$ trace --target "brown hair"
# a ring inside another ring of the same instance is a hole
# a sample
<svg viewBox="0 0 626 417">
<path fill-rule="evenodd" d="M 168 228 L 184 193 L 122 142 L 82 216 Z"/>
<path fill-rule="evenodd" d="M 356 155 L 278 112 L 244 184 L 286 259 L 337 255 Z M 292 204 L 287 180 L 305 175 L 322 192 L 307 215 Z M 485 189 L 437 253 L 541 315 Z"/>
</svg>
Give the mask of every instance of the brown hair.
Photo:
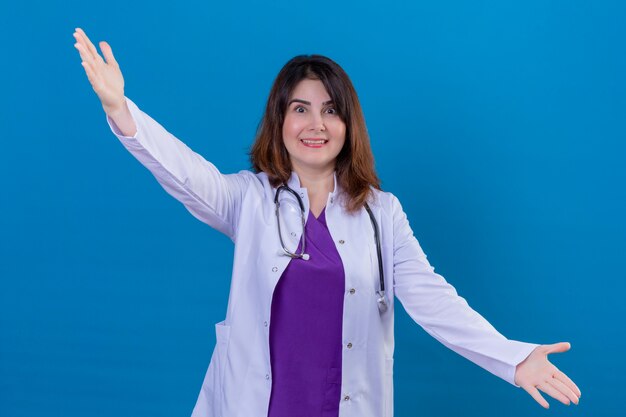
<svg viewBox="0 0 626 417">
<path fill-rule="evenodd" d="M 287 182 L 291 175 L 292 167 L 288 152 L 283 143 L 282 128 L 289 99 L 297 84 L 304 79 L 316 79 L 321 81 L 334 103 L 337 113 L 346 125 L 346 141 L 336 160 L 337 181 L 347 195 L 347 203 L 346 207 L 349 212 L 355 212 L 363 206 L 372 191 L 370 186 L 380 190 L 380 182 L 374 168 L 374 160 L 364 118 L 357 94 L 346 72 L 336 63 L 327 57 L 319 55 L 299 55 L 287 62 L 276 77 L 267 100 L 266 109 L 257 131 L 256 139 L 249 153 L 252 169 L 256 172 L 265 172 L 272 186 L 276 187 Z"/>
</svg>

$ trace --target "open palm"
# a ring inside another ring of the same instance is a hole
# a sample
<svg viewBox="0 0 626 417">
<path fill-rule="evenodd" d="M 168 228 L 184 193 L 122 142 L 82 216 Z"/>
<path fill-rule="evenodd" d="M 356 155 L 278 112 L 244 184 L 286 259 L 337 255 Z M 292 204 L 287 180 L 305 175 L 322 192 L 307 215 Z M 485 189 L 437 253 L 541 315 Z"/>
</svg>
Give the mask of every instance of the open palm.
<svg viewBox="0 0 626 417">
<path fill-rule="evenodd" d="M 95 47 L 82 29 L 77 28 L 73 35 L 77 41 L 74 45 L 79 52 L 82 59 L 81 63 L 84 68 L 89 81 L 100 100 L 105 111 L 108 113 L 124 105 L 124 80 L 118 64 L 114 57 L 111 47 L 107 42 L 101 41 L 99 45 L 106 61 L 99 55 Z"/>
<path fill-rule="evenodd" d="M 570 349 L 570 344 L 566 342 L 563 342 L 550 345 L 540 345 L 523 361 L 517 365 L 514 380 L 514 382 L 525 390 L 541 405 L 546 408 L 549 408 L 549 404 L 538 391 L 540 390 L 567 405 L 571 402 L 578 404 L 581 394 L 580 390 L 572 380 L 546 359 L 548 354 L 560 352 L 564 352 Z"/>
</svg>

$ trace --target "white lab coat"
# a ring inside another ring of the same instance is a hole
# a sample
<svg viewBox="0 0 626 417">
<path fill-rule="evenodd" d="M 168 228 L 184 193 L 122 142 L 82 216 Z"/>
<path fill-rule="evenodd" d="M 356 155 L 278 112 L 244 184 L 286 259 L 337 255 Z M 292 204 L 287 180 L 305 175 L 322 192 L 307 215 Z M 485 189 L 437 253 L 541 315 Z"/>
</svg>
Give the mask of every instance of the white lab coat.
<svg viewBox="0 0 626 417">
<path fill-rule="evenodd" d="M 375 299 L 379 284 L 375 241 L 371 223 L 365 208 L 351 216 L 342 207 L 341 191 L 335 177 L 335 187 L 328 197 L 325 214 L 328 228 L 342 260 L 345 273 L 345 293 L 343 309 L 342 341 L 343 345 L 340 417 L 391 417 L 393 413 L 394 295 L 399 300 L 412 319 L 447 347 L 514 385 L 515 367 L 538 345 L 506 339 L 466 303 L 443 277 L 434 272 L 413 233 L 397 198 L 390 193 L 376 190 L 369 204 L 379 225 L 388 311 L 380 313 Z M 270 314 L 273 291 L 290 258 L 281 254 L 273 201 L 276 190 L 269 184 L 266 174 L 247 171 L 224 175 L 212 164 L 190 149 L 126 98 L 130 110 L 138 130 L 134 137 L 124 137 L 109 116 L 106 121 L 125 147 L 153 174 L 166 191 L 182 203 L 197 218 L 230 237 L 235 244 L 231 286 L 225 320 L 215 324 L 216 344 L 192 417 L 266 417 L 272 385 L 269 343 Z M 285 244 L 294 253 L 302 233 L 300 211 L 294 197 L 285 191 L 282 195 L 281 221 Z M 306 214 L 310 210 L 307 190 L 301 187 L 297 176 L 294 172 L 287 184 L 302 196 Z"/>
</svg>

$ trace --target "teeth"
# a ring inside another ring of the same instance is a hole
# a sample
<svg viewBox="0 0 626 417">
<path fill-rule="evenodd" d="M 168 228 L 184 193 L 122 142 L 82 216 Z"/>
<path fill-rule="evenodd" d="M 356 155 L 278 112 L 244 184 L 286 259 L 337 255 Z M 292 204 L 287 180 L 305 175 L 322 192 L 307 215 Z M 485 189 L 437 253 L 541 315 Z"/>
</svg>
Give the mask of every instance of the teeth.
<svg viewBox="0 0 626 417">
<path fill-rule="evenodd" d="M 323 144 L 328 141 L 324 140 L 308 140 L 302 139 L 301 141 L 307 144 Z"/>
</svg>

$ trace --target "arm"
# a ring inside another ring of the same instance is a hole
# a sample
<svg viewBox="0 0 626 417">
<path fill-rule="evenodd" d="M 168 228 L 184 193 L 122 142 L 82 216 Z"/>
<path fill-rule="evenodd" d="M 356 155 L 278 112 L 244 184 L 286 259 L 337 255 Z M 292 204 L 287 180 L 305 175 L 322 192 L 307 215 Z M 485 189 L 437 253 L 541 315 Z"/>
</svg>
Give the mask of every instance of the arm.
<svg viewBox="0 0 626 417">
<path fill-rule="evenodd" d="M 245 191 L 253 174 L 247 171 L 234 174 L 224 175 L 211 163 L 193 151 L 149 116 L 140 110 L 134 102 L 127 97 L 124 98 L 133 121 L 126 120 L 127 129 L 131 132 L 133 123 L 136 128 L 134 136 L 125 136 L 110 115 L 105 116 L 111 129 L 126 149 L 148 169 L 167 192 L 182 203 L 194 216 L 234 240 L 240 206 Z"/>
<path fill-rule="evenodd" d="M 229 236 L 233 241 L 237 227 L 239 209 L 244 193 L 253 174 L 243 170 L 239 174 L 223 175 L 214 166 L 189 148 L 141 110 L 124 95 L 124 80 L 118 63 L 109 44 L 103 41 L 99 43 L 106 62 L 100 55 L 93 44 L 82 29 L 77 28 L 73 35 L 76 40 L 74 47 L 79 51 L 83 67 L 90 83 L 101 102 L 111 128 L 122 143 L 142 164 L 148 168 L 167 192 L 183 203 L 188 210 L 197 218 Z"/>
<path fill-rule="evenodd" d="M 129 137 L 135 137 L 137 132 L 136 124 L 129 108 L 127 99 L 124 95 L 122 99 L 122 104 L 116 108 L 104 112 L 107 114 L 110 127 L 115 125 L 114 134 Z"/>
<path fill-rule="evenodd" d="M 394 288 L 395 294 L 413 320 L 432 336 L 450 349 L 510 383 L 517 386 L 514 380 L 516 365 L 525 359 L 538 345 L 507 339 L 501 334 L 486 320 L 469 306 L 465 299 L 459 296 L 454 288 L 440 275 L 434 272 L 418 242 L 414 236 L 407 219 L 397 198 L 393 196 L 394 242 Z"/>
<path fill-rule="evenodd" d="M 442 276 L 434 272 L 419 244 L 415 238 L 398 200 L 394 196 L 393 203 L 394 233 L 394 292 L 411 317 L 431 335 L 454 351 L 512 384 L 523 389 L 545 408 L 550 406 L 538 391 L 540 390 L 567 405 L 571 402 L 578 404 L 581 394 L 580 390 L 569 377 L 548 361 L 548 354 L 567 351 L 570 347 L 569 343 L 559 343 L 551 345 L 540 345 L 508 340 L 475 311 L 466 302 Z"/>
</svg>

